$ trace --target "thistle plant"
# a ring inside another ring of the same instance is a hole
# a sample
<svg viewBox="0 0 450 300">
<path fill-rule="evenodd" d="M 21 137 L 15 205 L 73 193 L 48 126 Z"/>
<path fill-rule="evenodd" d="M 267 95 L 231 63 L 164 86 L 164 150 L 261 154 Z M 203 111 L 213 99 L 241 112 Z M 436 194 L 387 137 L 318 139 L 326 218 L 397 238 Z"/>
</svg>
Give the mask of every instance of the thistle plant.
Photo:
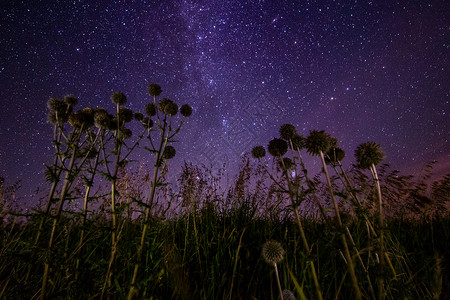
<svg viewBox="0 0 450 300">
<path fill-rule="evenodd" d="M 111 254 L 107 272 L 106 273 L 104 286 L 102 290 L 101 297 L 102 299 L 107 286 L 111 287 L 111 278 L 113 274 L 115 257 L 117 250 L 120 234 L 119 217 L 120 211 L 117 210 L 117 182 L 119 169 L 128 163 L 127 159 L 143 137 L 145 131 L 137 137 L 132 145 L 127 145 L 126 140 L 132 136 L 132 131 L 124 126 L 134 119 L 134 113 L 129 109 L 123 106 L 127 101 L 127 97 L 121 92 L 114 92 L 110 98 L 115 107 L 115 116 L 110 115 L 103 109 L 98 110 L 94 120 L 95 125 L 102 130 L 108 130 L 112 135 L 114 144 L 110 154 L 106 150 L 107 145 L 104 134 L 100 139 L 100 148 L 103 154 L 103 159 L 102 163 L 106 172 L 102 173 L 111 183 L 111 205 L 112 223 L 111 246 Z M 113 155 L 113 162 L 111 166 L 108 157 Z M 122 153 L 124 146 L 126 149 L 125 153 Z"/>
<path fill-rule="evenodd" d="M 281 300 L 285 299 L 283 297 L 283 290 L 282 290 L 278 272 L 277 264 L 279 264 L 284 258 L 285 252 L 283 248 L 279 242 L 272 240 L 270 240 L 265 243 L 262 248 L 262 254 L 261 254 L 263 258 L 266 262 L 274 267 L 276 275 L 277 282 L 279 290 L 279 295 L 281 299 Z"/>
<path fill-rule="evenodd" d="M 157 98 L 162 92 L 162 88 L 157 84 L 153 83 L 149 85 L 148 94 L 153 97 L 153 101 L 147 104 L 145 108 L 146 117 L 141 120 L 142 124 L 147 133 L 147 138 L 149 142 L 150 146 L 144 148 L 155 156 L 155 162 L 153 175 L 150 187 L 150 193 L 148 201 L 145 205 L 145 214 L 143 220 L 143 228 L 141 233 L 141 237 L 136 256 L 136 262 L 134 266 L 133 274 L 127 298 L 130 300 L 135 296 L 137 278 L 144 248 L 146 235 L 149 228 L 149 218 L 150 218 L 157 187 L 163 184 L 164 173 L 163 171 L 167 161 L 171 159 L 175 156 L 176 152 L 175 148 L 169 144 L 174 142 L 173 139 L 179 132 L 186 118 L 192 114 L 192 109 L 189 105 L 185 104 L 181 106 L 180 113 L 182 117 L 177 126 L 173 127 L 175 124 L 175 117 L 178 113 L 179 109 L 177 104 L 168 98 L 164 98 L 157 102 Z M 153 117 L 156 117 L 157 129 L 154 129 Z M 153 136 L 153 132 L 159 132 L 156 138 Z"/>
<path fill-rule="evenodd" d="M 270 141 L 268 145 L 268 152 L 277 159 L 282 170 L 289 189 L 286 190 L 284 186 L 275 179 L 265 167 L 266 172 L 272 180 L 276 184 L 281 188 L 281 191 L 286 192 L 289 196 L 304 247 L 306 253 L 309 257 L 311 255 L 311 251 L 298 210 L 298 208 L 301 198 L 299 189 L 301 188 L 299 180 L 299 176 L 297 176 L 297 169 L 294 152 L 294 144 L 298 152 L 303 145 L 303 138 L 297 134 L 295 127 L 290 124 L 283 124 L 280 129 L 280 134 L 281 138 L 275 138 Z M 311 260 L 310 265 L 318 299 L 323 299 L 314 264 Z M 261 159 L 265 156 L 265 149 L 261 146 L 257 146 L 252 149 L 252 156 L 260 161 L 263 166 Z M 293 154 L 291 159 L 284 156 L 289 148 L 291 148 Z M 293 168 L 295 174 L 295 178 L 293 181 L 289 174 Z M 302 162 L 303 169 L 305 169 Z"/>
<path fill-rule="evenodd" d="M 307 150 L 311 155 L 316 156 L 320 156 L 322 163 L 324 173 L 326 178 L 329 191 L 333 204 L 335 213 L 338 223 L 340 229 L 343 230 L 343 224 L 340 215 L 339 210 L 332 186 L 324 156 L 324 153 L 327 153 L 335 141 L 330 138 L 324 131 L 311 131 L 305 142 L 305 146 Z M 352 281 L 356 299 L 362 299 L 362 295 L 356 275 L 353 260 L 351 255 L 349 249 L 346 237 L 343 231 L 340 235 L 341 239 L 344 249 L 344 255 L 348 264 L 348 268 Z"/>
<path fill-rule="evenodd" d="M 99 133 L 95 134 L 91 131 L 94 121 L 93 109 L 86 108 L 74 113 L 69 114 L 71 105 L 76 102 L 74 96 L 66 97 L 67 103 L 55 98 L 50 99 L 48 103 L 50 109 L 50 115 L 55 117 L 49 119 L 55 122 L 58 129 L 67 146 L 66 155 L 70 155 L 70 160 L 67 166 L 62 159 L 60 162 L 60 167 L 65 174 L 58 201 L 58 206 L 54 215 L 47 249 L 51 254 L 55 238 L 56 230 L 59 219 L 63 210 L 64 204 L 69 193 L 70 188 L 76 177 L 89 157 Z M 49 269 L 51 261 L 46 261 L 45 263 L 40 296 L 41 299 L 45 298 L 46 288 L 49 275 Z M 72 130 L 66 135 L 61 122 L 62 118 L 72 126 Z M 86 153 L 80 154 L 80 148 L 87 147 Z M 67 107 L 64 112 L 63 104 Z M 36 243 L 39 240 L 37 236 Z"/>
<path fill-rule="evenodd" d="M 363 169 L 370 169 L 372 176 L 374 180 L 377 191 L 378 201 L 378 217 L 380 234 L 379 238 L 380 256 L 380 274 L 378 278 L 378 299 L 381 300 L 385 298 L 385 292 L 383 275 L 385 262 L 384 231 L 384 221 L 383 206 L 381 190 L 378 174 L 376 169 L 376 165 L 380 163 L 384 159 L 385 155 L 381 149 L 380 145 L 373 142 L 367 142 L 358 146 L 355 152 L 355 154 L 359 167 Z"/>
</svg>

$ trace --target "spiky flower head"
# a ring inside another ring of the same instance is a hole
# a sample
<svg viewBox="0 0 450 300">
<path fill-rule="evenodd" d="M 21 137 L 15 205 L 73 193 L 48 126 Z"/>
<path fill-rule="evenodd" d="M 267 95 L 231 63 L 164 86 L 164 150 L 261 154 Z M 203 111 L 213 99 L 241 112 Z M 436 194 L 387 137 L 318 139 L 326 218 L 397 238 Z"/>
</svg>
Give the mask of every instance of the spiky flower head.
<svg viewBox="0 0 450 300">
<path fill-rule="evenodd" d="M 59 98 L 50 98 L 47 102 L 47 106 L 50 111 L 58 112 L 58 114 L 63 113 L 65 113 L 67 109 L 67 105 L 64 101 Z"/>
<path fill-rule="evenodd" d="M 126 108 L 120 108 L 119 111 L 119 116 L 120 120 L 126 123 L 131 122 L 129 121 L 133 120 L 133 113 L 130 109 Z"/>
<path fill-rule="evenodd" d="M 385 155 L 381 148 L 377 143 L 373 142 L 365 142 L 367 143 L 360 144 L 355 151 L 355 155 L 360 168 L 365 169 L 370 168 L 372 164 L 375 165 L 379 164 L 385 157 Z"/>
<path fill-rule="evenodd" d="M 70 115 L 68 120 L 70 125 L 75 128 L 82 128 L 86 129 L 94 125 L 94 110 L 91 108 L 85 108 L 75 113 Z"/>
<path fill-rule="evenodd" d="M 108 122 L 108 127 L 107 129 L 111 131 L 115 131 L 120 127 L 119 120 L 117 118 L 113 117 L 111 117 L 109 124 Z"/>
<path fill-rule="evenodd" d="M 291 140 L 293 145 L 294 149 L 295 150 L 299 151 L 304 148 L 305 144 L 305 138 L 298 134 L 297 134 L 293 136 Z"/>
<path fill-rule="evenodd" d="M 310 134 L 306 139 L 305 143 L 305 147 L 310 154 L 316 156 L 320 155 L 320 152 L 325 153 L 330 149 L 330 137 L 323 131 L 318 131 L 314 130 L 310 132 Z"/>
<path fill-rule="evenodd" d="M 176 115 L 178 111 L 178 105 L 172 101 L 168 103 L 167 104 L 164 109 L 164 113 L 171 116 Z"/>
<path fill-rule="evenodd" d="M 325 157 L 325 160 L 327 164 L 334 164 L 338 162 L 338 161 L 342 161 L 345 156 L 345 151 L 340 148 L 330 148 Z"/>
<path fill-rule="evenodd" d="M 134 119 L 138 121 L 142 121 L 144 117 L 142 113 L 138 112 L 137 111 L 134 115 Z"/>
<path fill-rule="evenodd" d="M 95 126 L 101 129 L 108 129 L 110 126 L 111 121 L 112 117 L 105 109 L 101 108 L 97 108 L 95 111 L 94 116 L 94 122 Z"/>
<path fill-rule="evenodd" d="M 268 152 L 272 155 L 277 157 L 282 156 L 287 152 L 288 146 L 287 142 L 282 139 L 276 138 L 275 138 L 269 142 L 268 148 Z"/>
<path fill-rule="evenodd" d="M 283 260 L 285 252 L 283 248 L 280 243 L 274 240 L 269 240 L 263 245 L 262 250 L 262 256 L 265 261 L 271 265 L 280 263 Z"/>
<path fill-rule="evenodd" d="M 78 100 L 76 96 L 71 94 L 70 95 L 66 95 L 64 98 L 65 102 L 69 105 L 71 106 L 75 106 L 78 102 Z"/>
<path fill-rule="evenodd" d="M 338 148 L 339 146 L 339 140 L 337 138 L 333 137 L 328 136 L 330 137 L 329 138 L 330 148 Z"/>
<path fill-rule="evenodd" d="M 296 300 L 295 296 L 292 291 L 288 290 L 283 290 L 282 293 L 282 297 L 281 299 L 281 294 L 278 298 L 278 299 L 291 300 Z"/>
<path fill-rule="evenodd" d="M 188 117 L 192 114 L 192 110 L 191 106 L 187 105 L 189 104 L 185 104 L 181 106 L 180 110 L 180 114 L 184 116 L 184 117 Z"/>
<path fill-rule="evenodd" d="M 132 136 L 132 132 L 131 130 L 127 128 L 123 128 L 122 130 L 121 128 L 121 131 L 123 139 L 127 139 L 131 137 Z"/>
<path fill-rule="evenodd" d="M 165 108 L 168 103 L 172 102 L 172 100 L 165 98 L 163 98 L 158 104 L 158 109 L 163 113 L 165 113 Z"/>
<path fill-rule="evenodd" d="M 120 92 L 115 92 L 111 95 L 111 99 L 113 103 L 120 106 L 125 104 L 127 100 L 127 99 L 124 93 Z"/>
<path fill-rule="evenodd" d="M 166 146 L 163 152 L 162 158 L 163 157 L 165 159 L 170 159 L 174 157 L 176 153 L 176 151 L 174 147 L 169 145 L 167 146 Z"/>
<path fill-rule="evenodd" d="M 145 112 L 148 116 L 152 116 L 156 115 L 157 111 L 156 105 L 153 103 L 148 103 L 145 107 Z"/>
<path fill-rule="evenodd" d="M 290 140 L 297 134 L 296 129 L 293 125 L 289 124 L 285 124 L 280 127 L 280 134 L 281 138 L 286 140 L 288 141 Z"/>
<path fill-rule="evenodd" d="M 289 158 L 286 157 L 281 159 L 279 163 L 280 163 L 280 167 L 283 169 L 288 170 L 292 169 L 294 165 L 293 161 Z"/>
<path fill-rule="evenodd" d="M 263 146 L 257 146 L 252 149 L 252 154 L 253 158 L 257 159 L 262 158 L 266 155 L 266 152 Z"/>
<path fill-rule="evenodd" d="M 155 83 L 151 83 L 149 86 L 148 92 L 150 95 L 155 97 L 160 95 L 162 91 L 161 86 Z"/>
<path fill-rule="evenodd" d="M 148 129 L 153 127 L 153 120 L 148 117 L 145 117 L 141 122 L 144 128 Z"/>
</svg>

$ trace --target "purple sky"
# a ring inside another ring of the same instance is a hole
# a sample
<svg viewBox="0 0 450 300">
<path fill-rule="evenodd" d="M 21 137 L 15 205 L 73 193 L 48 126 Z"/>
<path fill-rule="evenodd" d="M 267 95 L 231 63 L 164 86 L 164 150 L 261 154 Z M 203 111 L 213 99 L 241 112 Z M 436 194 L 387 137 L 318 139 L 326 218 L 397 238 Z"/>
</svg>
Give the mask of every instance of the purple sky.
<svg viewBox="0 0 450 300">
<path fill-rule="evenodd" d="M 219 165 L 226 162 L 231 170 L 235 170 L 241 154 L 278 136 L 278 128 L 285 123 L 291 123 L 306 137 L 310 130 L 323 130 L 340 140 L 340 145 L 347 152 L 346 166 L 354 162 L 353 151 L 361 142 L 372 141 L 379 143 L 387 154 L 386 162 L 404 172 L 417 172 L 429 160 L 438 160 L 443 173 L 450 171 L 450 76 L 448 56 L 450 44 L 450 1 L 212 1 L 70 1 L 1 1 L 0 8 L 0 174 L 10 184 L 22 179 L 21 192 L 26 199 L 43 181 L 44 164 L 51 162 L 53 150 L 51 146 L 52 126 L 46 123 L 48 97 L 75 94 L 79 99 L 78 108 L 102 106 L 113 111 L 109 96 L 113 91 L 123 91 L 128 97 L 127 107 L 140 112 L 151 99 L 147 93 L 148 83 L 155 82 L 162 86 L 164 96 L 180 104 L 188 103 L 195 109 L 178 138 L 176 158 L 171 164 L 173 174 L 179 173 L 183 161 Z M 152 163 L 151 156 L 138 151 L 134 158 L 144 163 Z"/>
</svg>

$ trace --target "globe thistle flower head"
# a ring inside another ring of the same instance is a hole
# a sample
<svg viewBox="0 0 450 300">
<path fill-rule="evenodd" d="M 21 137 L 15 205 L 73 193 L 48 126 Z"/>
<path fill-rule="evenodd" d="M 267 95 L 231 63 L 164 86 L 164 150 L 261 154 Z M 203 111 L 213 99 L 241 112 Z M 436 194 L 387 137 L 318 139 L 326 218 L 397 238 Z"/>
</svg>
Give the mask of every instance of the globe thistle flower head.
<svg viewBox="0 0 450 300">
<path fill-rule="evenodd" d="M 127 139 L 131 137 L 132 136 L 132 132 L 131 130 L 127 128 L 123 128 L 121 131 L 123 139 Z"/>
<path fill-rule="evenodd" d="M 252 149 L 252 157 L 256 159 L 262 158 L 265 157 L 266 153 L 266 152 L 263 146 L 257 146 Z"/>
<path fill-rule="evenodd" d="M 144 117 L 142 113 L 138 112 L 137 111 L 134 115 L 134 119 L 138 121 L 142 121 Z"/>
<path fill-rule="evenodd" d="M 305 143 L 305 147 L 310 154 L 316 156 L 320 155 L 320 152 L 325 153 L 330 149 L 330 137 L 323 131 L 315 131 L 315 130 L 310 132 L 310 134 L 306 139 Z"/>
<path fill-rule="evenodd" d="M 285 251 L 279 242 L 272 240 L 270 240 L 265 243 L 262 248 L 262 256 L 264 260 L 268 263 L 272 265 L 280 263 L 284 258 Z"/>
<path fill-rule="evenodd" d="M 178 105 L 172 101 L 168 103 L 167 104 L 164 109 L 164 113 L 171 116 L 176 115 L 178 111 Z"/>
<path fill-rule="evenodd" d="M 119 126 L 120 128 L 119 120 L 117 120 L 117 118 L 111 116 L 110 121 L 109 123 L 108 121 L 107 127 L 108 125 L 107 129 L 111 131 L 114 131 L 118 129 Z"/>
<path fill-rule="evenodd" d="M 94 109 L 90 108 L 91 107 L 87 107 L 78 112 L 80 115 L 81 123 L 82 123 L 84 128 L 89 128 L 93 126 L 94 124 L 94 117 L 95 113 Z"/>
<path fill-rule="evenodd" d="M 64 98 L 65 103 L 68 105 L 73 106 L 77 105 L 78 101 L 77 97 L 71 94 L 72 95 L 66 95 Z"/>
<path fill-rule="evenodd" d="M 187 104 L 185 104 L 181 106 L 180 110 L 180 114 L 184 116 L 185 117 L 189 117 L 192 113 L 192 108 Z"/>
<path fill-rule="evenodd" d="M 285 157 L 286 158 L 282 158 L 282 162 L 281 159 L 279 163 L 281 168 L 286 170 L 290 170 L 292 169 L 294 165 L 293 161 L 289 158 Z M 284 164 L 284 168 L 283 166 Z"/>
<path fill-rule="evenodd" d="M 173 102 L 170 99 L 164 98 L 158 103 L 158 109 L 163 113 L 165 113 L 165 108 L 168 103 Z"/>
<path fill-rule="evenodd" d="M 155 97 L 160 95 L 162 91 L 161 86 L 155 83 L 151 83 L 149 86 L 148 92 L 149 94 L 150 95 Z"/>
<path fill-rule="evenodd" d="M 95 110 L 94 117 L 94 123 L 97 128 L 104 129 L 109 129 L 112 117 L 110 114 L 108 114 L 106 110 L 102 108 L 98 108 Z"/>
<path fill-rule="evenodd" d="M 272 156 L 276 156 L 277 157 L 282 156 L 287 152 L 288 146 L 287 142 L 282 139 L 276 138 L 274 138 L 274 139 L 270 141 L 268 147 L 268 151 Z"/>
<path fill-rule="evenodd" d="M 111 99 L 114 104 L 120 106 L 125 104 L 127 100 L 127 99 L 124 93 L 120 92 L 115 92 L 111 95 Z"/>
<path fill-rule="evenodd" d="M 288 290 L 283 290 L 282 292 L 282 298 L 281 297 L 280 295 L 278 298 L 278 299 L 282 299 L 287 300 L 296 300 L 295 296 L 292 291 Z"/>
<path fill-rule="evenodd" d="M 163 157 L 165 159 L 170 159 L 174 157 L 176 153 L 176 151 L 174 147 L 169 145 L 167 146 L 166 146 L 163 152 L 162 158 Z"/>
<path fill-rule="evenodd" d="M 280 127 L 280 134 L 281 138 L 288 141 L 290 140 L 297 134 L 296 129 L 293 125 L 289 124 L 285 124 Z"/>
<path fill-rule="evenodd" d="M 338 148 L 339 146 L 339 142 L 337 138 L 333 137 L 329 137 L 330 148 Z"/>
<path fill-rule="evenodd" d="M 155 104 L 153 103 L 148 103 L 145 107 L 145 113 L 149 116 L 155 116 L 157 112 L 157 109 Z"/>
<path fill-rule="evenodd" d="M 381 148 L 377 143 L 373 142 L 367 142 L 358 146 L 355 152 L 356 159 L 360 168 L 365 169 L 370 168 L 372 164 L 375 165 L 379 164 L 385 157 L 385 155 Z"/>
<path fill-rule="evenodd" d="M 64 101 L 59 98 L 50 98 L 47 102 L 47 106 L 50 111 L 54 111 L 60 113 L 65 113 L 67 109 L 67 105 Z"/>
<path fill-rule="evenodd" d="M 343 160 L 345 156 L 345 151 L 340 148 L 330 148 L 325 157 L 325 160 L 327 164 L 334 164 L 338 162 Z"/>
<path fill-rule="evenodd" d="M 76 113 L 75 114 L 71 114 L 68 119 L 69 124 L 73 127 L 76 128 L 80 128 L 82 126 L 81 117 L 80 119 L 80 114 Z"/>
<path fill-rule="evenodd" d="M 293 146 L 294 150 L 295 150 L 299 151 L 305 147 L 305 138 L 300 135 L 296 134 L 291 139 Z"/>
<path fill-rule="evenodd" d="M 153 120 L 148 117 L 145 117 L 141 122 L 144 128 L 148 129 L 153 127 Z"/>
<path fill-rule="evenodd" d="M 120 108 L 119 111 L 119 119 L 124 122 L 127 123 L 133 120 L 133 113 L 130 109 L 126 108 Z"/>
</svg>

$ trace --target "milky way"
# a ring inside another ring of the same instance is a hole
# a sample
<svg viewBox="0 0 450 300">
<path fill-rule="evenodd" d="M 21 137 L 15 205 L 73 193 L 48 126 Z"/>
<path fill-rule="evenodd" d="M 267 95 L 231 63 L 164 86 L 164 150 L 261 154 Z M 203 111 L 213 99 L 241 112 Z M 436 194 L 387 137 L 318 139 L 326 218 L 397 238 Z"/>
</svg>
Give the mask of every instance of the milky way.
<svg viewBox="0 0 450 300">
<path fill-rule="evenodd" d="M 147 93 L 148 83 L 155 82 L 162 86 L 164 95 L 180 104 L 189 103 L 195 111 L 178 138 L 176 160 L 170 163 L 174 174 L 180 171 L 183 161 L 219 165 L 226 163 L 231 171 L 235 169 L 242 154 L 278 135 L 278 127 L 286 122 L 295 125 L 298 132 L 306 136 L 310 130 L 319 129 L 339 138 L 341 147 L 349 154 L 344 164 L 354 163 L 353 151 L 361 142 L 374 141 L 380 144 L 387 155 L 386 162 L 403 171 L 415 172 L 432 159 L 448 165 L 450 144 L 449 96 L 450 84 L 448 53 L 450 44 L 450 2 L 446 1 L 216 1 L 171 1 L 162 3 L 146 1 L 2 1 L 0 27 L 0 174 L 10 185 L 21 178 L 23 192 L 28 198 L 43 181 L 44 164 L 52 161 L 52 127 L 46 123 L 46 102 L 50 97 L 74 94 L 80 99 L 79 106 L 101 106 L 113 110 L 109 97 L 113 91 L 122 91 L 127 95 L 129 108 L 139 112 L 151 100 Z M 138 151 L 135 158 L 141 162 L 151 162 L 151 158 Z"/>
</svg>

